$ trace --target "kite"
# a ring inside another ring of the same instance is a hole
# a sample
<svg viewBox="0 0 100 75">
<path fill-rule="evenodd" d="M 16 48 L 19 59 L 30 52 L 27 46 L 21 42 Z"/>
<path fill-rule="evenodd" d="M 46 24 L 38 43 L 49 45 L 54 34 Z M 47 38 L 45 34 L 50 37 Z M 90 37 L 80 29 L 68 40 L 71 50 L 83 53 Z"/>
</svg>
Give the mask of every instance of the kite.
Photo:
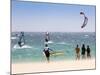
<svg viewBox="0 0 100 75">
<path fill-rule="evenodd" d="M 85 15 L 84 12 L 79 12 L 81 13 L 79 14 L 84 16 L 84 21 L 81 27 L 82 28 L 83 28 L 87 25 L 88 21 L 88 19 Z"/>
</svg>

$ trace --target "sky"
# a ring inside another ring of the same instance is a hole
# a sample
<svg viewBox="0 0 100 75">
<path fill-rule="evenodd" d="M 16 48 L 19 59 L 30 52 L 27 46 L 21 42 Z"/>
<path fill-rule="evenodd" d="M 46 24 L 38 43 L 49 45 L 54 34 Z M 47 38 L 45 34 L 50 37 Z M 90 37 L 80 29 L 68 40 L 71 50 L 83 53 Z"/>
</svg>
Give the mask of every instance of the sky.
<svg viewBox="0 0 100 75">
<path fill-rule="evenodd" d="M 28 32 L 47 32 L 45 31 L 52 32 L 95 32 L 95 6 L 81 5 L 64 4 L 51 3 L 35 2 L 20 1 L 12 0 L 12 9 L 11 13 L 12 11 L 11 17 L 12 15 L 12 32 L 17 32 L 21 31 Z M 83 23 L 84 19 L 85 18 L 81 15 L 80 14 L 81 11 L 85 13 L 85 14 L 88 18 L 88 22 L 86 26 L 82 29 L 81 27 Z"/>
</svg>

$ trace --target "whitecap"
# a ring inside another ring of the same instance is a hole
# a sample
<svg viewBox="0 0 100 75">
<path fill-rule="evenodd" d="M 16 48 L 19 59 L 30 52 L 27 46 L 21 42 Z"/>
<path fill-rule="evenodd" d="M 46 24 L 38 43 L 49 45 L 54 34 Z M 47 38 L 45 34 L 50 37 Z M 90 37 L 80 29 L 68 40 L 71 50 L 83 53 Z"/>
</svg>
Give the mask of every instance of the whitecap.
<svg viewBox="0 0 100 75">
<path fill-rule="evenodd" d="M 56 43 L 59 44 L 67 44 L 64 42 L 58 42 L 60 43 Z"/>
<path fill-rule="evenodd" d="M 83 36 L 88 37 L 90 35 L 85 35 Z"/>
<path fill-rule="evenodd" d="M 13 48 L 16 49 L 22 49 L 29 48 L 33 48 L 31 46 L 27 45 L 25 45 L 21 47 L 17 44 L 16 45 L 15 44 Z"/>
<path fill-rule="evenodd" d="M 48 43 L 55 43 L 52 41 L 48 41 Z"/>
<path fill-rule="evenodd" d="M 12 40 L 17 39 L 17 37 L 11 37 Z"/>
</svg>

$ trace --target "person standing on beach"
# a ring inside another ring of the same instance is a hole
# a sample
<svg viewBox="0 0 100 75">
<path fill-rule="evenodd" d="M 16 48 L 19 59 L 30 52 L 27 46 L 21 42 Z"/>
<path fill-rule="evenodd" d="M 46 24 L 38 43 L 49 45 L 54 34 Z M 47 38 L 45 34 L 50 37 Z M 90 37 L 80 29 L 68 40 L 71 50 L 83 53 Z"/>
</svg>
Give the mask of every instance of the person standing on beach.
<svg viewBox="0 0 100 75">
<path fill-rule="evenodd" d="M 48 62 L 49 62 L 50 56 L 50 54 L 49 49 L 47 44 L 46 43 L 44 50 L 43 51 L 46 57 Z"/>
<path fill-rule="evenodd" d="M 81 50 L 82 50 L 81 55 L 82 53 L 82 59 L 85 59 L 85 55 L 86 51 L 85 45 L 83 43 Z"/>
<path fill-rule="evenodd" d="M 91 58 L 90 52 L 91 52 L 89 45 L 87 45 L 87 51 L 86 49 L 87 53 L 87 58 Z"/>
<path fill-rule="evenodd" d="M 79 61 L 80 57 L 80 47 L 79 49 L 78 44 L 75 49 L 76 51 L 76 61 L 78 59 Z"/>
<path fill-rule="evenodd" d="M 50 51 L 54 51 L 53 50 L 49 48 L 47 44 L 46 43 L 44 50 L 43 51 L 45 55 L 48 62 L 50 61 Z"/>
</svg>

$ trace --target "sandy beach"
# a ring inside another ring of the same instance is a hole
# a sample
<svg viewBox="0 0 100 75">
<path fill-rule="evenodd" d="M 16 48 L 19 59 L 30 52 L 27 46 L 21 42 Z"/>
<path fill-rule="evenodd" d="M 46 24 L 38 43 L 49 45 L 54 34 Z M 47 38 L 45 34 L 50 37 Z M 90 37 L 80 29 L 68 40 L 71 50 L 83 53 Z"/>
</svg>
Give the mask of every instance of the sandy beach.
<svg viewBox="0 0 100 75">
<path fill-rule="evenodd" d="M 23 63 L 13 63 L 12 66 L 12 74 L 28 73 L 45 72 L 58 71 L 71 70 L 75 70 L 90 69 L 95 69 L 95 59 L 91 59 L 89 60 L 68 60 L 64 61 L 66 60 L 62 61 L 55 61 L 57 62 L 52 61 L 49 63 L 45 62 L 41 62 L 40 64 L 40 62 L 34 63 L 35 62 Z"/>
</svg>

